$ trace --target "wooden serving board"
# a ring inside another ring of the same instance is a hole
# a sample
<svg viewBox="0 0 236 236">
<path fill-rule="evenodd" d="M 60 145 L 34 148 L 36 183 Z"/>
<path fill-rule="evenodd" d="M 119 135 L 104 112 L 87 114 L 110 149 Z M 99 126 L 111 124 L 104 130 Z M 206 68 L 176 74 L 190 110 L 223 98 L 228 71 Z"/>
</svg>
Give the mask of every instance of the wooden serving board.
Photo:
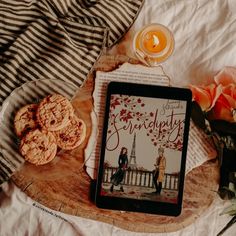
<svg viewBox="0 0 236 236">
<path fill-rule="evenodd" d="M 86 82 L 79 90 L 77 95 L 73 100 L 74 107 L 79 108 L 78 115 L 87 123 L 87 135 L 84 144 L 75 150 L 59 153 L 58 157 L 52 162 L 43 166 L 35 166 L 27 163 L 17 172 L 11 177 L 18 187 L 34 200 L 54 210 L 112 224 L 127 230 L 139 232 L 167 232 L 179 230 L 190 224 L 206 210 L 216 196 L 216 192 L 218 188 L 219 173 L 218 166 L 216 161 L 210 161 L 194 169 L 186 176 L 184 192 L 183 207 L 181 215 L 177 217 L 162 216 L 149 214 L 117 211 L 100 209 L 96 207 L 92 199 L 93 193 L 93 182 L 87 174 L 84 167 L 84 157 L 83 153 L 89 138 L 91 131 L 92 124 L 90 114 L 93 107 L 92 93 L 94 84 L 94 77 L 92 73 Z M 109 59 L 109 65 L 103 69 L 108 70 L 113 68 L 121 62 L 127 61 L 127 58 L 122 57 L 117 61 L 116 57 L 113 64 Z"/>
</svg>

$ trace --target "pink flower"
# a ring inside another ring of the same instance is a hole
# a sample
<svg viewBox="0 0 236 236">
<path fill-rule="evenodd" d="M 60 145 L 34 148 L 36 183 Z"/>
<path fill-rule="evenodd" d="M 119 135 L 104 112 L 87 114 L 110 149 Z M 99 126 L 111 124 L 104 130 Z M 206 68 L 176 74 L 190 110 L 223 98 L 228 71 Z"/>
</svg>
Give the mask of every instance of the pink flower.
<svg viewBox="0 0 236 236">
<path fill-rule="evenodd" d="M 226 67 L 223 69 L 214 76 L 214 82 L 206 86 L 199 86 L 189 85 L 193 95 L 193 100 L 197 102 L 200 106 L 202 110 L 208 113 L 208 119 L 218 119 L 225 120 L 229 122 L 236 122 L 236 68 L 232 67 Z"/>
<path fill-rule="evenodd" d="M 222 91 L 222 87 L 221 85 L 217 85 L 214 83 L 211 84 L 206 86 L 198 86 L 190 85 L 190 88 L 192 92 L 193 98 L 193 100 L 197 102 L 200 106 L 203 111 L 207 111 L 211 110 L 214 106 L 216 102 Z"/>
<path fill-rule="evenodd" d="M 214 79 L 217 84 L 223 84 L 221 85 L 226 86 L 232 83 L 232 84 L 236 84 L 236 68 L 232 67 L 226 67 L 224 68 L 215 75 Z"/>
<path fill-rule="evenodd" d="M 235 111 L 236 107 L 236 68 L 230 67 L 226 67 L 218 73 L 216 75 L 214 78 L 215 81 L 218 86 L 222 86 L 222 92 L 215 104 L 215 105 L 212 110 L 212 117 L 215 119 L 220 119 L 225 120 L 231 122 L 236 122 L 236 115 Z"/>
</svg>

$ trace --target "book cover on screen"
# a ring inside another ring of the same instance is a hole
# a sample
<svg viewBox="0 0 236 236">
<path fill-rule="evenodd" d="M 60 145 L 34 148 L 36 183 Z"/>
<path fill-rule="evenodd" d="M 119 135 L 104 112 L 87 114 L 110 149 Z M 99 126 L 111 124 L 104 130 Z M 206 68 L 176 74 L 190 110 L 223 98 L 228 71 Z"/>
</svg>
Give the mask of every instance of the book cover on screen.
<svg viewBox="0 0 236 236">
<path fill-rule="evenodd" d="M 101 189 L 101 195 L 104 196 L 154 201 L 170 203 L 178 203 L 179 183 L 184 134 L 184 126 L 187 102 L 182 100 L 178 100 L 128 95 L 112 94 L 110 102 L 108 125 L 106 137 L 106 143 L 103 168 L 103 173 Z"/>
</svg>

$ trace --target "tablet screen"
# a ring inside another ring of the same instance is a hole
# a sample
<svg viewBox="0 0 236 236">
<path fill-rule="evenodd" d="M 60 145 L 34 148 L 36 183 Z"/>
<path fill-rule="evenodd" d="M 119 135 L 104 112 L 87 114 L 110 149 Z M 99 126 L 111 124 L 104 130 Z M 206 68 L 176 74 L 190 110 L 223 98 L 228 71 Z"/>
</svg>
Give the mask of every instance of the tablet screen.
<svg viewBox="0 0 236 236">
<path fill-rule="evenodd" d="M 147 87 L 142 85 L 124 84 L 116 83 L 109 86 L 106 114 L 104 124 L 104 130 L 99 172 L 100 176 L 98 183 L 98 198 L 108 199 L 116 205 L 120 205 L 122 210 L 130 209 L 125 205 L 130 204 L 134 206 L 132 210 L 148 211 L 151 202 L 156 209 L 158 214 L 158 206 L 163 209 L 181 205 L 186 154 L 187 136 L 189 119 L 187 114 L 189 109 L 190 94 L 188 90 L 182 89 L 152 86 Z M 114 208 L 112 203 L 103 205 L 102 207 Z"/>
</svg>

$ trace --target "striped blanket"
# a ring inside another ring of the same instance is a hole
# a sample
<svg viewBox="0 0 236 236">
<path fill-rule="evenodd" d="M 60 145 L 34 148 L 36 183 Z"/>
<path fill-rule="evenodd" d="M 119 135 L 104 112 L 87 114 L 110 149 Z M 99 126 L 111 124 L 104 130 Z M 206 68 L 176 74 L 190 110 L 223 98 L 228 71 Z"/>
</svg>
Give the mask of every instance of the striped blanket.
<svg viewBox="0 0 236 236">
<path fill-rule="evenodd" d="M 113 46 L 124 35 L 136 18 L 145 0 L 38 0 L 0 0 L 0 102 L 1 108 L 3 102 L 10 94 L 13 90 L 26 82 L 41 79 L 57 79 L 72 83 L 74 86 L 78 87 L 83 83 L 92 67 L 102 52 L 103 48 Z M 6 157 L 3 153 L 1 145 L 0 163 L 0 184 L 9 178 L 16 169 L 18 165 L 12 165 L 11 157 Z"/>
</svg>

